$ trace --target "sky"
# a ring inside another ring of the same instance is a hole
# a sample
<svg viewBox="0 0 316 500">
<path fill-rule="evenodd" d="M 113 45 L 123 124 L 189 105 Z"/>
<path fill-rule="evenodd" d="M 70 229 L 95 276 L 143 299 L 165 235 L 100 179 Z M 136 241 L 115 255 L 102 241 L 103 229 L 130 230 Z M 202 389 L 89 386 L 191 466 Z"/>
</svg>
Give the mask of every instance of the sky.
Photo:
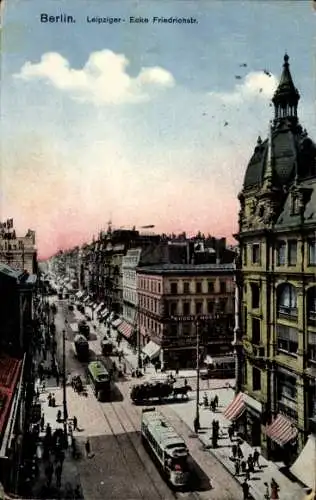
<svg viewBox="0 0 316 500">
<path fill-rule="evenodd" d="M 284 52 L 288 53 L 293 80 L 300 92 L 299 118 L 311 137 L 316 139 L 315 96 L 316 47 L 315 38 L 316 13 L 310 0 L 249 0 L 171 0 L 140 1 L 132 0 L 9 0 L 4 5 L 2 18 L 1 75 L 1 154 L 0 207 L 2 220 L 13 217 L 17 233 L 25 233 L 29 227 L 36 231 L 39 256 L 43 259 L 56 252 L 91 240 L 112 221 L 112 226 L 128 228 L 152 224 L 157 232 L 183 232 L 194 235 L 198 230 L 233 241 L 232 234 L 237 231 L 238 199 L 247 165 L 255 146 L 258 135 L 265 139 L 273 112 L 270 101 L 282 71 Z M 193 23 L 153 23 L 154 17 L 191 19 Z M 75 22 L 40 22 L 46 15 L 58 17 L 62 14 Z M 96 17 L 121 19 L 115 23 L 91 22 Z M 148 22 L 131 22 L 131 18 L 146 18 Z"/>
</svg>

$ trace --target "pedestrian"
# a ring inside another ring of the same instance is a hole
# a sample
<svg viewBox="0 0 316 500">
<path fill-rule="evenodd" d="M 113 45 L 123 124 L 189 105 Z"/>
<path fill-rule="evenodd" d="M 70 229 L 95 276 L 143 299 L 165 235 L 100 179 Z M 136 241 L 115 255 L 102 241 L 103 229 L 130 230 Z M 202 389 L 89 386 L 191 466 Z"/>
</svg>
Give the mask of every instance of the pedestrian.
<svg viewBox="0 0 316 500">
<path fill-rule="evenodd" d="M 187 378 L 185 378 L 184 381 L 184 386 L 187 386 L 188 384 Z"/>
<path fill-rule="evenodd" d="M 45 470 L 45 474 L 47 482 L 47 487 L 49 488 L 51 484 L 53 473 L 53 466 L 51 462 L 49 462 L 46 467 Z"/>
<path fill-rule="evenodd" d="M 62 465 L 58 463 L 55 469 L 56 483 L 57 488 L 60 488 L 61 486 L 61 481 L 62 469 Z"/>
<path fill-rule="evenodd" d="M 44 413 L 42 413 L 40 421 L 40 426 L 42 433 L 44 430 L 45 421 L 44 417 Z"/>
<path fill-rule="evenodd" d="M 57 420 L 56 418 L 57 422 L 59 422 L 61 421 L 61 411 L 60 408 L 57 412 Z"/>
<path fill-rule="evenodd" d="M 253 465 L 258 467 L 260 470 L 259 458 L 260 454 L 258 450 L 256 449 L 255 448 L 253 455 Z"/>
<path fill-rule="evenodd" d="M 247 500 L 249 497 L 249 486 L 246 479 L 245 479 L 243 483 L 242 482 L 243 496 L 244 500 Z"/>
<path fill-rule="evenodd" d="M 250 453 L 247 459 L 248 468 L 250 473 L 253 473 L 254 471 L 253 462 L 253 458 L 251 454 Z"/>
<path fill-rule="evenodd" d="M 238 445 L 234 444 L 232 446 L 232 455 L 235 460 L 237 456 L 237 446 Z"/>
<path fill-rule="evenodd" d="M 42 392 L 45 392 L 46 386 L 45 380 L 43 380 L 42 385 Z"/>
<path fill-rule="evenodd" d="M 239 443 L 237 445 L 237 454 L 238 458 L 243 459 L 244 457 L 242 450 Z"/>
<path fill-rule="evenodd" d="M 241 465 L 240 463 L 241 467 L 241 470 L 243 474 L 246 472 L 246 464 L 245 460 L 241 460 Z"/>
<path fill-rule="evenodd" d="M 91 448 L 89 438 L 87 438 L 85 444 L 85 449 L 87 458 L 88 457 L 90 456 Z"/>
<path fill-rule="evenodd" d="M 279 497 L 278 493 L 280 488 L 279 487 L 278 483 L 272 478 L 270 485 L 271 489 L 271 492 L 270 499 L 273 500 L 271 499 L 275 500 L 279 499 Z"/>
<path fill-rule="evenodd" d="M 74 432 L 76 430 L 78 430 L 77 423 L 78 425 L 78 421 L 76 416 L 74 416 L 73 419 L 73 428 Z"/>
<path fill-rule="evenodd" d="M 59 381 L 60 383 L 59 375 L 58 371 L 56 371 L 56 384 L 58 388 L 59 386 Z"/>
<path fill-rule="evenodd" d="M 37 400 L 39 399 L 40 395 L 39 387 L 37 386 L 36 392 L 36 396 Z"/>
<path fill-rule="evenodd" d="M 239 476 L 240 470 L 240 461 L 238 458 L 235 462 L 235 476 Z"/>
<path fill-rule="evenodd" d="M 214 398 L 214 403 L 215 409 L 217 409 L 219 401 L 218 399 L 218 395 L 216 394 Z"/>
<path fill-rule="evenodd" d="M 228 435 L 231 442 L 234 434 L 234 431 L 232 426 L 229 426 L 228 429 Z"/>
</svg>

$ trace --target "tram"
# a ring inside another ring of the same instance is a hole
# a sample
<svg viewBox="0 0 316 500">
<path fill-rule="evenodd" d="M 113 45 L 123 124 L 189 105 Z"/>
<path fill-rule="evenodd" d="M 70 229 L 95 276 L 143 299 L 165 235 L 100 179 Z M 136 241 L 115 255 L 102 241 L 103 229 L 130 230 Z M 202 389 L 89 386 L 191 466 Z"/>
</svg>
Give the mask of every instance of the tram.
<svg viewBox="0 0 316 500">
<path fill-rule="evenodd" d="M 166 420 L 161 413 L 154 408 L 142 409 L 141 433 L 142 439 L 149 447 L 153 453 L 169 483 L 174 487 L 178 488 L 182 488 L 189 484 L 190 474 L 187 461 L 189 452 L 184 440 L 179 436 L 171 425 Z"/>
<path fill-rule="evenodd" d="M 109 395 L 111 388 L 111 381 L 109 373 L 101 361 L 94 361 L 89 363 L 87 370 L 88 379 L 93 388 L 94 392 L 96 396 L 99 401 L 105 398 Z"/>
</svg>

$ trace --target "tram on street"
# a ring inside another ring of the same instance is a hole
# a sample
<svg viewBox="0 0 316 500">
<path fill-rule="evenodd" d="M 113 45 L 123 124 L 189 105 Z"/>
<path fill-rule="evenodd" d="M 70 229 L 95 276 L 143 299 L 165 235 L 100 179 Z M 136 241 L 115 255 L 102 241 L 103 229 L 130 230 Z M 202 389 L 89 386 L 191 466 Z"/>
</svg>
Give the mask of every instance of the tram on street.
<svg viewBox="0 0 316 500">
<path fill-rule="evenodd" d="M 111 378 L 109 373 L 101 361 L 94 361 L 89 363 L 87 370 L 88 379 L 93 389 L 96 396 L 99 401 L 104 400 L 102 399 L 107 398 L 110 393 L 111 389 Z"/>
<path fill-rule="evenodd" d="M 190 473 L 188 467 L 188 462 L 189 452 L 184 440 L 180 437 L 168 421 L 165 419 L 163 415 L 154 408 L 142 409 L 141 434 L 143 442 L 148 445 L 156 460 L 159 464 L 167 480 L 173 487 L 182 488 L 188 485 L 190 478 Z"/>
</svg>

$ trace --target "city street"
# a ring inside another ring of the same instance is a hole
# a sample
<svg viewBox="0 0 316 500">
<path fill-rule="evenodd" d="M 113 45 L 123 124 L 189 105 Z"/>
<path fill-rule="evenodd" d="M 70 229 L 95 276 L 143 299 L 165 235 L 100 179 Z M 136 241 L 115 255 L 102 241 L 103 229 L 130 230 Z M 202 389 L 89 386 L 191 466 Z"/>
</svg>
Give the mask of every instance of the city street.
<svg viewBox="0 0 316 500">
<path fill-rule="evenodd" d="M 165 413 L 172 412 L 172 422 L 176 430 L 185 440 L 191 453 L 190 466 L 192 474 L 191 491 L 175 492 L 170 489 L 140 439 L 141 406 L 135 406 L 131 401 L 129 395 L 131 386 L 136 382 L 129 377 L 122 381 L 117 381 L 111 402 L 99 403 L 88 386 L 87 397 L 81 396 L 74 392 L 71 387 L 67 386 L 67 400 L 69 417 L 77 416 L 79 430 L 74 433 L 82 448 L 82 459 L 76 462 L 84 495 L 88 499 L 115 499 L 124 498 L 133 500 L 142 499 L 170 499 L 174 498 L 189 499 L 209 499 L 238 500 L 242 498 L 241 487 L 219 462 L 204 450 L 199 440 L 192 436 L 192 431 L 168 406 L 161 406 L 161 411 Z M 73 312 L 69 311 L 67 301 L 58 301 L 58 313 L 55 317 L 58 359 L 61 359 L 62 329 L 66 329 L 66 373 L 79 373 L 84 377 L 86 364 L 78 362 L 74 353 L 73 344 L 75 316 Z M 90 345 L 91 357 L 101 356 L 98 329 L 96 334 L 92 331 Z M 89 435 L 93 457 L 86 458 L 84 452 L 84 442 Z M 178 404 L 185 405 L 186 401 Z"/>
</svg>

